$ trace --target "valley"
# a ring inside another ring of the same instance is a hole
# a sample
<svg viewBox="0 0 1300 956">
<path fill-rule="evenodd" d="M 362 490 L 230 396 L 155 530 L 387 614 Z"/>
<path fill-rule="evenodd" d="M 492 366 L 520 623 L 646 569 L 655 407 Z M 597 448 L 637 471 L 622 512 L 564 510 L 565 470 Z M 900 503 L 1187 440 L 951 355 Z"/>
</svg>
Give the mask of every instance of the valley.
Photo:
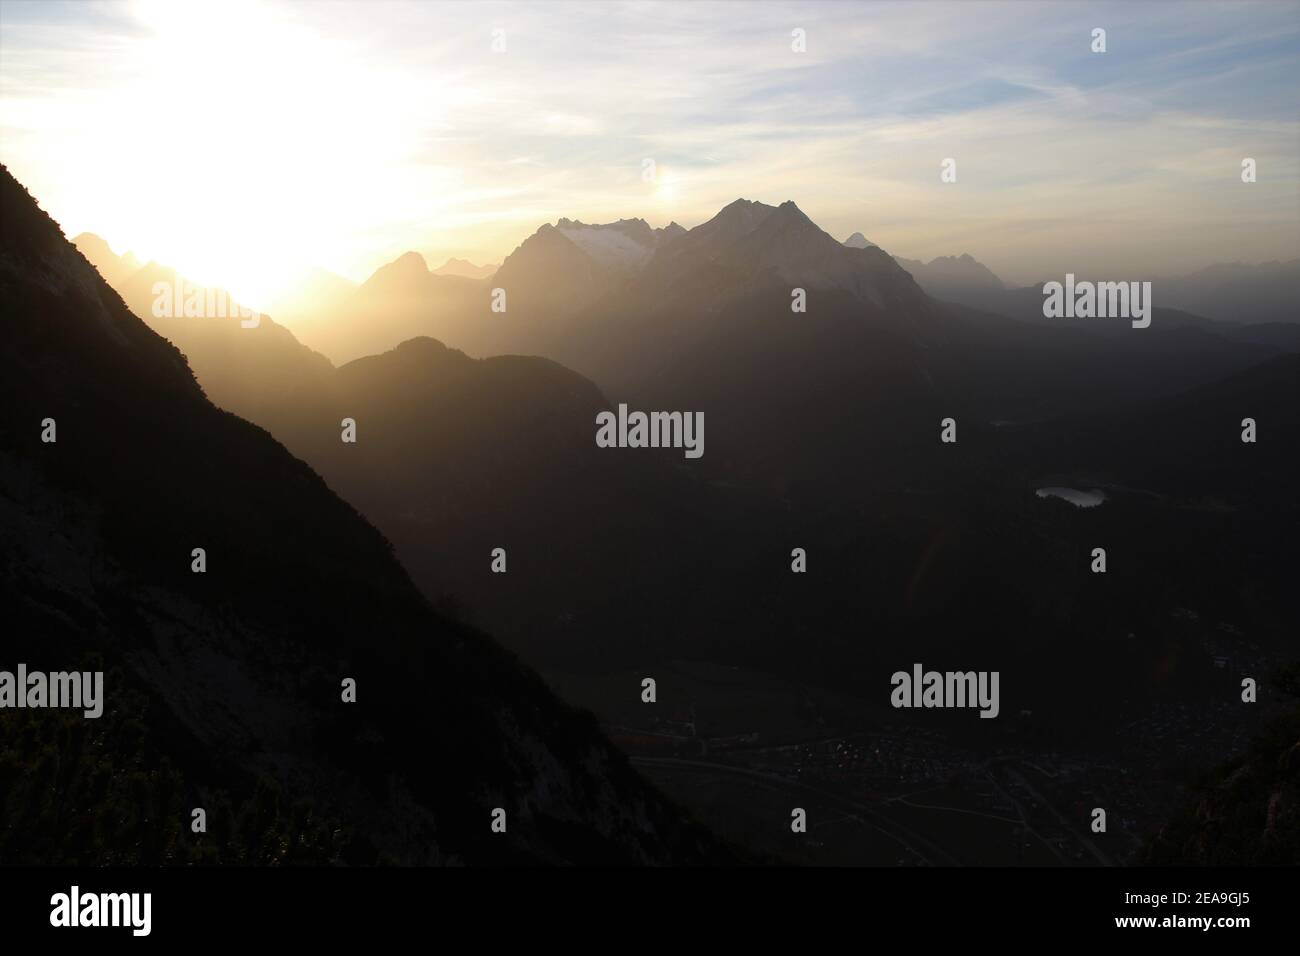
<svg viewBox="0 0 1300 956">
<path fill-rule="evenodd" d="M 420 333 L 396 346 L 336 367 L 275 322 L 156 326 L 183 349 L 212 398 L 264 427 L 379 527 L 426 598 L 455 620 L 483 627 L 547 676 L 561 698 L 589 710 L 634 763 L 714 826 L 779 855 L 788 851 L 738 809 L 746 787 L 820 800 L 815 819 L 838 835 L 798 850 L 795 859 L 852 862 L 855 847 L 884 862 L 1097 862 L 1133 859 L 1192 776 L 1192 766 L 1226 758 L 1283 706 L 1271 690 L 1260 707 L 1241 714 L 1230 673 L 1267 676 L 1285 661 L 1296 621 L 1285 601 L 1288 560 L 1264 529 L 1294 516 L 1294 499 L 1263 495 L 1294 467 L 1300 366 L 1281 349 L 1159 319 L 1140 336 L 1038 325 L 934 301 L 880 248 L 843 248 L 790 203 L 776 207 L 740 200 L 697 228 L 656 231 L 643 223 L 543 227 L 506 260 L 491 282 L 509 290 L 509 312 L 485 324 L 480 293 L 438 285 L 421 262 L 399 259 L 357 290 L 388 328 Z M 1002 705 L 985 700 L 978 731 L 940 710 L 914 709 L 904 725 L 889 704 L 889 674 L 916 660 L 1001 677 Z M 1117 806 L 1115 839 L 1104 847 L 1072 837 L 1069 824 L 1089 798 Z M 1245 464 L 1238 425 L 1242 406 L 1264 417 L 1270 438 Z M 645 674 L 657 676 L 663 697 L 650 717 L 634 692 Z M 1151 734 L 1162 760 L 1135 743 L 1119 754 L 1107 742 Z M 813 288 L 806 314 L 789 312 L 792 286 Z M 1106 575 L 1089 573 L 1090 553 L 1103 542 L 1111 562 Z M 1223 720 L 1204 732 L 1184 715 L 1223 709 Z M 938 423 L 956 409 L 956 442 L 940 442 Z M 338 421 L 358 421 L 357 443 L 339 442 Z M 494 574 L 488 554 L 507 550 L 509 571 Z M 791 573 L 790 549 L 807 554 L 806 573 Z M 609 455 L 604 447 L 645 447 L 634 456 Z M 682 415 L 625 410 L 698 408 Z M 1077 797 L 1051 796 L 1058 779 Z M 320 327 L 346 328 L 342 311 Z M 709 455 L 698 426 L 709 416 Z M 832 755 L 854 754 L 846 771 Z"/>
</svg>

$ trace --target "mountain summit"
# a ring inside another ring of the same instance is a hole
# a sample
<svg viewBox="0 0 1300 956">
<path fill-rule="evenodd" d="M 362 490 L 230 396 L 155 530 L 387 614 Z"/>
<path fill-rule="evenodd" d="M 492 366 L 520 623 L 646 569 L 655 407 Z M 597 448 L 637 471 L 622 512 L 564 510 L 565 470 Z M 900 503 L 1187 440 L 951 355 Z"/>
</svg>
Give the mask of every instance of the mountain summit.
<svg viewBox="0 0 1300 956">
<path fill-rule="evenodd" d="M 712 219 L 661 245 L 637 281 L 643 294 L 673 299 L 689 296 L 695 301 L 721 305 L 765 285 L 784 286 L 787 300 L 793 288 L 826 292 L 849 297 L 876 308 L 902 305 L 918 314 L 926 310 L 926 298 L 906 274 L 879 248 L 847 248 L 815 224 L 792 200 L 774 206 L 740 198 L 720 210 Z"/>
<path fill-rule="evenodd" d="M 389 263 L 377 269 L 363 285 L 372 289 L 397 290 L 407 291 L 423 283 L 430 273 L 425 259 L 419 252 L 408 251 Z"/>
</svg>

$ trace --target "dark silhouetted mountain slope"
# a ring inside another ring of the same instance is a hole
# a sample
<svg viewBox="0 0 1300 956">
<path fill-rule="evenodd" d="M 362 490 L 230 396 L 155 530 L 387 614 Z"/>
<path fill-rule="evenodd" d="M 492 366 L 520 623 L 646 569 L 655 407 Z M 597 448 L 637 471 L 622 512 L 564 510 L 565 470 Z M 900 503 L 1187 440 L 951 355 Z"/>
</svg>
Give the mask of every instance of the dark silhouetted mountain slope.
<svg viewBox="0 0 1300 956">
<path fill-rule="evenodd" d="M 254 313 L 244 319 L 239 306 L 224 290 L 208 289 L 189 282 L 175 270 L 152 261 L 136 268 L 113 254 L 103 239 L 85 232 L 74 243 L 120 295 L 132 312 L 181 351 L 209 398 L 219 406 L 255 422 L 304 401 L 333 372 L 329 360 L 301 344 L 290 331 L 268 316 Z M 185 315 L 186 298 L 201 304 L 205 314 Z M 163 297 L 159 293 L 164 287 L 172 291 Z"/>
<path fill-rule="evenodd" d="M 1214 866 L 1269 865 L 1294 866 L 1300 862 L 1300 706 L 1272 723 L 1250 742 L 1247 752 L 1220 767 L 1204 773 L 1194 784 L 1191 805 L 1164 825 L 1145 847 L 1141 863 L 1168 866 Z M 1296 697 L 1300 664 L 1292 663 L 1271 682 L 1278 691 Z"/>
<path fill-rule="evenodd" d="M 1293 518 L 1300 516 L 1300 498 L 1295 492 L 1300 466 L 1300 355 L 1283 355 L 1187 392 L 1128 410 L 1075 416 L 1027 430 L 1024 453 L 1055 469 L 1102 471 L 1131 486 L 1157 488 L 1163 493 L 1189 498 L 1205 497 Z M 1255 422 L 1255 442 L 1242 442 L 1243 422 L 1248 418 Z"/>
<path fill-rule="evenodd" d="M 264 431 L 210 404 L 178 351 L 137 319 L 6 170 L 0 176 L 0 319 L 7 334 L 0 355 L 0 520 L 7 546 L 0 582 L 7 617 L 6 662 L 51 670 L 99 660 L 108 672 L 105 708 L 113 721 L 137 713 L 131 732 L 149 740 L 124 759 L 160 761 L 134 798 L 188 817 L 188 807 L 252 801 L 272 786 L 284 805 L 338 825 L 324 845 L 294 843 L 293 859 L 414 862 L 693 861 L 716 855 L 715 845 L 646 786 L 585 718 L 558 702 L 537 678 L 482 634 L 437 615 L 413 587 L 382 536 Z M 5 861 L 165 862 L 170 858 L 149 831 L 169 822 L 110 817 L 115 805 L 89 805 L 73 827 L 65 809 L 43 805 L 7 806 L 6 820 L 21 818 L 32 826 L 3 832 Z M 90 757 L 75 741 L 96 728 L 75 719 L 64 742 L 51 744 L 70 774 Z M 246 859 L 248 847 L 213 837 L 206 841 L 220 859 Z M 508 834 L 490 832 L 493 807 L 509 813 Z M 23 733 L 41 734 L 43 714 L 24 713 Z M 357 703 L 340 702 L 342 679 L 357 680 Z M 88 821 L 99 842 L 67 848 Z M 206 573 L 191 572 L 193 548 L 206 549 Z M 55 419 L 58 442 L 42 443 L 42 420 Z M 49 790 L 8 789 L 37 801 Z M 205 840 L 184 830 L 178 845 Z M 103 762 L 85 770 L 125 773 Z"/>
<path fill-rule="evenodd" d="M 1276 322 L 1300 323 L 1300 257 L 1286 261 L 1275 261 L 1258 264 L 1233 263 L 1212 265 L 1188 274 L 1156 279 L 1162 298 L 1168 305 L 1196 312 L 1220 321 L 1252 323 Z"/>
<path fill-rule="evenodd" d="M 73 240 L 74 244 L 114 289 L 119 289 L 142 265 L 132 252 L 128 252 L 120 256 L 113 252 L 107 241 L 91 233 L 82 233 Z"/>
</svg>

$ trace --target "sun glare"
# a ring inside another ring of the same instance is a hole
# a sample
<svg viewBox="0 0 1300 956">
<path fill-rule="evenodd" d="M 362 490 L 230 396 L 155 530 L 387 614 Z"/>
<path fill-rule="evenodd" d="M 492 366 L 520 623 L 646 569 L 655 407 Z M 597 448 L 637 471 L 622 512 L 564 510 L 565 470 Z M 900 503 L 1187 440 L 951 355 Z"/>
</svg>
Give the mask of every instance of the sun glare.
<svg viewBox="0 0 1300 956">
<path fill-rule="evenodd" d="M 300 270 L 312 264 L 336 267 L 354 251 L 346 249 L 349 214 L 363 207 L 388 214 L 402 207 L 403 178 L 370 174 L 369 170 L 400 165 L 408 123 L 393 114 L 392 76 L 360 67 L 342 42 L 324 40 L 295 21 L 293 7 L 269 7 L 250 2 L 189 3 L 143 0 L 134 8 L 149 34 L 140 47 L 127 96 L 148 107 L 126 116 L 119 112 L 97 118 L 108 141 L 151 142 L 158 148 L 109 151 L 102 176 L 115 185 L 104 222 L 96 226 L 115 247 L 168 264 L 198 283 L 221 285 L 246 304 L 264 308 Z"/>
<path fill-rule="evenodd" d="M 676 176 L 666 169 L 661 171 L 656 183 L 656 187 L 654 191 L 654 198 L 657 204 L 662 207 L 671 205 L 676 201 L 678 193 L 678 181 Z"/>
</svg>

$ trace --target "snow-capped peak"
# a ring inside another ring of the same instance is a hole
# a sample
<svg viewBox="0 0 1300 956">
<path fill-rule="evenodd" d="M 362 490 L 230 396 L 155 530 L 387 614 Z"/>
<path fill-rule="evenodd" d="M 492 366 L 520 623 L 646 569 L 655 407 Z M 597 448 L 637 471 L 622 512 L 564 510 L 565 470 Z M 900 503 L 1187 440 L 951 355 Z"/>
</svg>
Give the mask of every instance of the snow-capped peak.
<svg viewBox="0 0 1300 956">
<path fill-rule="evenodd" d="M 585 224 L 576 220 L 560 219 L 556 227 L 558 231 L 601 265 L 634 271 L 640 268 L 653 252 L 656 239 L 655 233 L 642 219 L 622 220 L 615 223 L 603 224 Z"/>
</svg>

